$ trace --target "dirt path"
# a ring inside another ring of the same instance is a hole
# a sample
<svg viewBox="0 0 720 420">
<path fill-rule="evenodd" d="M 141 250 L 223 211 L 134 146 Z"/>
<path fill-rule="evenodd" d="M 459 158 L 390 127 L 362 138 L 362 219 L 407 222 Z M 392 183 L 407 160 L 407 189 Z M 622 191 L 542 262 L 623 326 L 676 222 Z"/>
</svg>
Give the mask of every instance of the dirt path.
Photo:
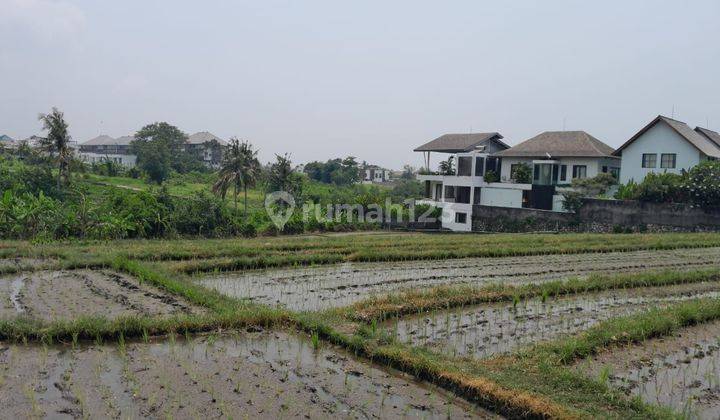
<svg viewBox="0 0 720 420">
<path fill-rule="evenodd" d="M 144 284 L 139 284 L 135 279 L 110 271 L 75 270 L 71 271 L 41 271 L 21 274 L 0 278 L 0 318 L 12 318 L 20 314 L 45 320 L 72 319 L 82 316 L 102 316 L 113 318 L 123 315 L 169 315 L 177 313 L 199 313 L 200 309 L 193 307 L 180 299 Z"/>
<path fill-rule="evenodd" d="M 53 348 L 10 346 L 0 346 L 0 368 L 3 391 L 0 395 L 0 403 L 9 417 L 45 416 L 55 418 L 141 418 L 226 418 L 233 417 L 258 418 L 498 418 L 440 390 L 393 371 L 385 370 L 355 359 L 347 353 L 325 345 L 316 351 L 306 339 L 282 332 L 244 332 L 229 336 L 203 336 L 187 341 L 183 340 L 129 344 L 123 348 L 104 346 L 72 350 Z"/>
<path fill-rule="evenodd" d="M 456 260 L 402 262 L 388 263 L 349 263 L 323 267 L 299 269 L 263 270 L 240 273 L 227 273 L 198 277 L 198 283 L 237 298 L 248 298 L 265 304 L 282 305 L 294 310 L 316 310 L 347 305 L 375 294 L 382 294 L 397 290 L 445 284 L 471 284 L 478 285 L 496 282 L 511 283 L 540 282 L 561 279 L 573 276 L 583 277 L 593 273 L 610 273 L 633 272 L 651 269 L 673 269 L 678 270 L 720 267 L 720 248 L 706 248 L 663 251 L 646 251 L 517 257 L 460 259 Z"/>
</svg>

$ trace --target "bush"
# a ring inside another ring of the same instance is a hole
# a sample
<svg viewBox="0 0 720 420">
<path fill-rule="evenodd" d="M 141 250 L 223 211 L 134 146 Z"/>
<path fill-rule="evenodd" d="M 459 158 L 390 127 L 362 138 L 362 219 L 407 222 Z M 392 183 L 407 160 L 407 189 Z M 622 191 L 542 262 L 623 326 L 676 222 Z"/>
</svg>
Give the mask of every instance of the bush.
<svg viewBox="0 0 720 420">
<path fill-rule="evenodd" d="M 533 170 L 531 166 L 525 163 L 521 163 L 515 167 L 515 171 L 512 171 L 511 176 L 513 182 L 523 184 L 530 184 L 532 181 L 532 176 Z"/>
<path fill-rule="evenodd" d="M 635 198 L 641 201 L 659 203 L 677 203 L 686 201 L 685 187 L 684 186 L 686 182 L 683 175 L 668 173 L 663 173 L 659 174 L 650 172 L 645 178 L 642 183 L 638 185 Z"/>
<path fill-rule="evenodd" d="M 577 178 L 573 179 L 571 184 L 573 188 L 582 193 L 586 197 L 595 197 L 606 193 L 610 186 L 615 185 L 617 181 L 614 176 L 608 173 L 601 173 L 596 176 L 591 178 Z"/>
<path fill-rule="evenodd" d="M 572 191 L 568 191 L 563 193 L 563 208 L 568 211 L 575 213 L 582 207 L 584 194 L 580 192 Z"/>
<path fill-rule="evenodd" d="M 720 161 L 706 161 L 692 168 L 687 175 L 682 185 L 689 202 L 699 207 L 720 206 Z"/>
</svg>

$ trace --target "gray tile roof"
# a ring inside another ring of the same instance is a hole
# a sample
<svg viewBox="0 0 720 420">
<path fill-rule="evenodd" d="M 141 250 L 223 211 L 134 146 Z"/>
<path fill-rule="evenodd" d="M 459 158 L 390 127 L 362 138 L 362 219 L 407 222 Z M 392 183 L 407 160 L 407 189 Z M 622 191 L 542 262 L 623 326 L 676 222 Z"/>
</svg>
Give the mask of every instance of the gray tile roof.
<svg viewBox="0 0 720 420">
<path fill-rule="evenodd" d="M 211 133 L 205 131 L 203 132 L 198 132 L 193 134 L 189 136 L 187 142 L 190 144 L 201 144 L 215 140 L 222 145 L 227 145 L 226 141 Z"/>
<path fill-rule="evenodd" d="M 95 146 L 106 145 L 110 146 L 121 145 L 119 146 L 129 145 L 134 140 L 134 136 L 123 136 L 118 138 L 114 138 L 110 136 L 106 135 L 100 135 L 81 144 L 83 146 Z"/>
<path fill-rule="evenodd" d="M 695 131 L 701 134 L 717 145 L 719 148 L 720 146 L 720 133 L 705 128 L 699 127 L 695 127 Z"/>
<path fill-rule="evenodd" d="M 489 141 L 494 141 L 505 148 L 510 147 L 499 140 L 504 137 L 495 131 L 490 133 L 451 134 L 446 134 L 418 147 L 413 151 L 431 151 L 449 153 L 458 153 L 471 151 Z"/>
<path fill-rule="evenodd" d="M 720 146 L 704 135 L 699 133 L 691 128 L 686 123 L 660 115 L 652 121 L 614 152 L 618 157 L 626 147 L 642 135 L 653 126 L 659 123 L 667 124 L 671 128 L 679 135 L 705 155 L 713 157 L 720 158 Z"/>
<path fill-rule="evenodd" d="M 611 157 L 614 149 L 591 135 L 583 131 L 547 131 L 529 139 L 509 149 L 494 154 L 495 156 L 506 157 L 537 157 L 546 158 L 548 154 L 552 157 Z"/>
</svg>

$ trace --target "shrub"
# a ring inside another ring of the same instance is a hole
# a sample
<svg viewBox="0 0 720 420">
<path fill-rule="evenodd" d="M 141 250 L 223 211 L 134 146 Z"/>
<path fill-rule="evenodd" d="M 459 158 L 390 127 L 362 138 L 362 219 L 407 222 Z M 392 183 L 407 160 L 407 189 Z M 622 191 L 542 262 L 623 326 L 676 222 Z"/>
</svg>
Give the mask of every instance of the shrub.
<svg viewBox="0 0 720 420">
<path fill-rule="evenodd" d="M 572 187 L 587 197 L 595 197 L 606 193 L 610 186 L 615 185 L 617 181 L 614 176 L 608 173 L 601 173 L 596 176 L 591 178 L 576 178 L 572 180 Z"/>
<path fill-rule="evenodd" d="M 689 202 L 695 205 L 703 207 L 716 206 L 720 205 L 720 161 L 706 161 L 692 168 L 685 178 L 682 186 L 686 193 Z"/>
<path fill-rule="evenodd" d="M 490 170 L 485 173 L 484 177 L 484 181 L 489 183 L 494 182 L 499 182 L 500 179 L 499 176 L 495 171 Z"/>
<path fill-rule="evenodd" d="M 685 202 L 686 196 L 684 188 L 685 181 L 683 175 L 668 173 L 663 173 L 659 174 L 651 172 L 647 174 L 643 182 L 638 185 L 635 199 L 642 201 L 660 203 L 670 203 Z"/>
<path fill-rule="evenodd" d="M 533 170 L 530 165 L 525 163 L 521 163 L 515 167 L 511 174 L 511 179 L 516 183 L 524 184 L 528 184 L 532 182 L 532 176 Z"/>
<path fill-rule="evenodd" d="M 575 213 L 582 207 L 583 203 L 583 193 L 575 191 L 568 191 L 563 193 L 563 208 L 568 211 Z"/>
</svg>

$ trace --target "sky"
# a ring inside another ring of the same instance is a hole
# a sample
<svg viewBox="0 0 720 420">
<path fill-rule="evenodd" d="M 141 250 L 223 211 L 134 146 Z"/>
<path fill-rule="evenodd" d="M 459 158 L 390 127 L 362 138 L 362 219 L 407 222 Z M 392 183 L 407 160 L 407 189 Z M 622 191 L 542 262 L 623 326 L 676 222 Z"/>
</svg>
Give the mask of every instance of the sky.
<svg viewBox="0 0 720 420">
<path fill-rule="evenodd" d="M 720 131 L 720 1 L 429 1 L 273 1 L 144 1 L 0 0 L 0 133 L 21 139 L 40 132 L 37 115 L 56 106 L 65 112 L 73 139 L 81 143 L 101 133 L 116 137 L 131 134 L 147 123 L 166 121 L 189 133 L 207 130 L 223 138 L 234 136 L 255 144 L 264 163 L 273 159 L 275 154 L 289 153 L 295 163 L 349 156 L 391 168 L 422 165 L 422 155 L 412 149 L 445 133 L 500 132 L 511 146 L 547 130 L 584 130 L 616 148 L 659 114 Z"/>
</svg>

